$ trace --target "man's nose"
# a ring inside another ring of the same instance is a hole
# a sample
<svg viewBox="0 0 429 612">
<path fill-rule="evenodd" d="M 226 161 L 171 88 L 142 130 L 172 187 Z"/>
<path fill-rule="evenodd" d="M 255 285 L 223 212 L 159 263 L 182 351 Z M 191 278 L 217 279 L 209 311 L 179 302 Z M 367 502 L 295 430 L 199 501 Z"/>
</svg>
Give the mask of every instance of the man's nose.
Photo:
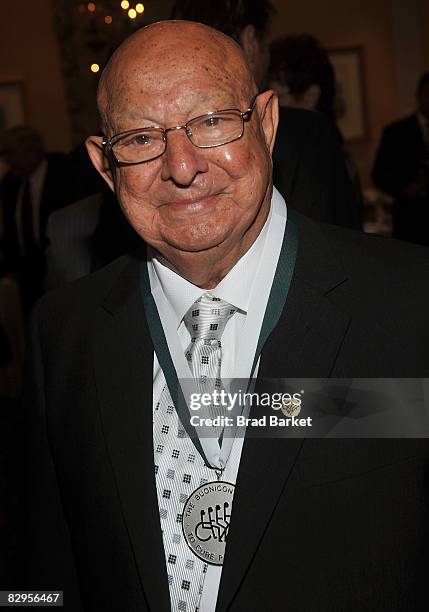
<svg viewBox="0 0 429 612">
<path fill-rule="evenodd" d="M 167 133 L 167 146 L 163 157 L 162 180 L 172 180 L 179 185 L 184 186 L 191 185 L 197 174 L 208 171 L 208 165 L 204 155 L 204 149 L 198 148 L 193 145 L 186 134 L 185 129 L 173 130 Z"/>
</svg>

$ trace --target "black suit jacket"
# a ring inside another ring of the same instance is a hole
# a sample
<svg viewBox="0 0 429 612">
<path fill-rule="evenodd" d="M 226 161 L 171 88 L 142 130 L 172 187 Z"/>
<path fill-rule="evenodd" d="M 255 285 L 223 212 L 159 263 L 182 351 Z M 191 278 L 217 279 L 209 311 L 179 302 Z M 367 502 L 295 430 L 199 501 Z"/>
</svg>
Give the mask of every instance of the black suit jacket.
<svg viewBox="0 0 429 612">
<path fill-rule="evenodd" d="M 337 132 L 328 118 L 320 113 L 286 107 L 279 107 L 279 124 L 273 154 L 274 184 L 282 194 L 288 206 L 316 220 L 354 229 L 362 229 L 362 216 L 360 194 L 356 192 L 347 170 L 344 152 Z"/>
<path fill-rule="evenodd" d="M 65 588 L 66 610 L 80 610 L 80 598 L 87 611 L 168 611 L 169 596 L 155 486 L 152 431 L 152 392 L 153 348 L 143 310 L 138 283 L 140 259 L 135 255 L 122 257 L 100 271 L 44 297 L 34 311 L 27 377 L 30 469 L 29 498 L 29 531 L 25 556 L 29 563 L 29 588 Z M 395 612 L 428 609 L 427 572 L 429 557 L 428 441 L 424 440 L 247 439 L 244 444 L 217 607 L 217 611 L 376 611 Z M 421 377 L 429 375 L 428 287 L 429 257 L 426 249 L 326 226 L 298 217 L 300 240 L 295 273 L 282 317 L 262 350 L 260 377 Z"/>
</svg>

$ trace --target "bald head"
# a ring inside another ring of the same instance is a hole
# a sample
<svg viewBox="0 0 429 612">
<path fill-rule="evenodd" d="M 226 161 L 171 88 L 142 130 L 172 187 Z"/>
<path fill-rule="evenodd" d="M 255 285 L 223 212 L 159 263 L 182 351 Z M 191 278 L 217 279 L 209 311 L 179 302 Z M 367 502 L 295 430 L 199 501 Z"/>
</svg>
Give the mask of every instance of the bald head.
<svg viewBox="0 0 429 612">
<path fill-rule="evenodd" d="M 197 89 L 201 83 L 212 83 L 212 90 L 230 91 L 238 108 L 245 108 L 257 91 L 253 77 L 240 48 L 233 40 L 221 33 L 205 25 L 184 21 L 163 21 L 144 27 L 131 36 L 116 50 L 105 69 L 100 80 L 98 92 L 98 104 L 104 132 L 110 135 L 123 129 L 123 116 L 138 121 L 140 114 L 143 118 L 145 109 L 135 103 L 135 93 L 144 104 L 144 95 L 147 91 L 152 96 L 158 94 L 161 102 L 167 98 L 170 104 L 174 92 L 169 89 L 169 83 L 181 81 L 185 85 Z M 180 108 L 180 99 L 176 103 Z"/>
<path fill-rule="evenodd" d="M 271 157 L 278 117 L 276 96 L 272 90 L 258 93 L 253 76 L 237 44 L 223 34 L 201 24 L 184 21 L 170 21 L 151 25 L 138 31 L 117 50 L 103 73 L 99 88 L 99 106 L 107 142 L 100 135 L 88 137 L 86 142 L 89 154 L 96 168 L 115 192 L 124 214 L 136 231 L 169 267 L 194 284 L 208 288 L 215 286 L 254 241 L 267 218 L 271 199 Z"/>
</svg>

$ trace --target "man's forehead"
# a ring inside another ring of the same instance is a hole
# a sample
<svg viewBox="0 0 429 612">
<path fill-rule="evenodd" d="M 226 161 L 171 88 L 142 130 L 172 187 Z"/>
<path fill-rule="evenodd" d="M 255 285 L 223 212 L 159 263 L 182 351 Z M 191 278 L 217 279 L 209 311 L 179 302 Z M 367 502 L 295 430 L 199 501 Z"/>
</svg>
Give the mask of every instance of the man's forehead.
<svg viewBox="0 0 429 612">
<path fill-rule="evenodd" d="M 161 74 L 156 79 L 150 78 L 142 71 L 138 77 L 135 73 L 128 81 L 123 81 L 122 87 L 112 93 L 110 107 L 110 117 L 115 129 L 131 129 L 135 126 L 128 122 L 140 122 L 144 120 L 166 126 L 176 122 L 178 123 L 208 112 L 230 108 L 237 108 L 243 111 L 249 105 L 251 96 L 245 87 L 241 87 L 238 78 L 234 82 L 227 77 L 213 78 L 209 71 L 204 71 L 197 77 L 194 72 L 178 71 L 170 79 Z"/>
<path fill-rule="evenodd" d="M 233 58 L 215 53 L 208 54 L 200 51 L 196 48 L 195 50 L 178 51 L 171 53 L 153 54 L 149 57 L 139 54 L 130 59 L 121 66 L 119 82 L 124 89 L 129 88 L 136 90 L 159 92 L 165 95 L 168 89 L 183 84 L 207 89 L 213 91 L 227 89 L 232 90 L 244 87 L 247 75 L 243 66 L 237 65 Z"/>
<path fill-rule="evenodd" d="M 240 96 L 237 90 L 229 87 L 220 87 L 215 83 L 204 85 L 194 86 L 188 83 L 184 82 L 169 88 L 136 88 L 134 92 L 130 89 L 127 96 L 116 96 L 117 103 L 111 106 L 111 115 L 116 128 L 131 129 L 135 125 L 128 125 L 129 122 L 138 124 L 145 121 L 166 126 L 176 122 L 181 122 L 209 112 L 231 108 L 237 108 L 244 111 L 250 101 L 244 95 Z"/>
<path fill-rule="evenodd" d="M 247 66 L 239 48 L 234 42 L 221 34 L 207 27 L 187 22 L 166 22 L 150 26 L 139 35 L 139 31 L 113 58 L 113 61 L 101 83 L 101 94 L 99 98 L 101 110 L 107 110 L 112 117 L 123 109 L 136 106 L 141 107 L 145 105 L 159 106 L 161 102 L 165 106 L 192 104 L 190 92 L 197 89 L 199 100 L 203 105 L 205 100 L 215 103 L 226 97 L 241 103 L 249 96 L 253 82 Z"/>
</svg>

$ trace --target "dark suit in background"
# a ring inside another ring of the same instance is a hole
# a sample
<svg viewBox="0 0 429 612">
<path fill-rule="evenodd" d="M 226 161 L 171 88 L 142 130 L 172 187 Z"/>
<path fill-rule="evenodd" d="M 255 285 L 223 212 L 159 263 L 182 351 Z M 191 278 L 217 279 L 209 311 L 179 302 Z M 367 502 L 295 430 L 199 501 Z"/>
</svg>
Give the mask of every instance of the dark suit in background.
<svg viewBox="0 0 429 612">
<path fill-rule="evenodd" d="M 66 206 L 50 215 L 47 227 L 46 274 L 44 286 L 46 290 L 55 289 L 66 283 L 79 278 L 99 269 L 132 248 L 135 243 L 141 240 L 124 217 L 115 195 L 104 185 L 100 192 Z"/>
<path fill-rule="evenodd" d="M 17 275 L 21 285 L 24 305 L 28 309 L 42 292 L 42 284 L 45 272 L 46 226 L 49 214 L 53 211 L 70 202 L 67 186 L 73 180 L 70 176 L 66 156 L 58 153 L 46 155 L 47 169 L 41 192 L 39 212 L 39 220 L 40 234 L 39 241 L 29 256 L 23 254 L 19 240 L 18 229 L 15 216 L 19 193 L 24 180 L 10 172 L 5 175 L 0 184 L 0 193 L 1 213 L 3 217 L 3 232 L 2 247 L 5 257 L 5 266 L 7 271 Z"/>
<path fill-rule="evenodd" d="M 374 183 L 377 187 L 394 198 L 394 237 L 413 242 L 429 245 L 429 197 L 428 193 L 429 181 L 429 167 L 425 163 L 429 158 L 429 149 L 423 137 L 416 113 L 388 126 L 384 129 L 379 149 L 377 153 L 372 175 Z M 413 195 L 408 192 L 408 187 L 414 183 L 420 183 L 420 187 Z"/>
<path fill-rule="evenodd" d="M 286 107 L 280 107 L 279 125 L 273 154 L 274 170 L 274 184 L 285 198 L 287 205 L 316 220 L 360 230 L 362 226 L 361 212 L 354 188 L 347 171 L 345 159 L 337 134 L 330 121 L 321 113 Z"/>
<path fill-rule="evenodd" d="M 52 213 L 49 217 L 47 227 L 46 274 L 44 285 L 45 290 L 55 289 L 66 283 L 86 275 L 91 271 L 92 261 L 92 238 L 95 232 L 99 219 L 100 211 L 102 204 L 102 195 L 99 193 L 80 200 Z"/>
<path fill-rule="evenodd" d="M 30 464 L 29 533 L 23 557 L 28 560 L 30 588 L 65 588 L 65 610 L 93 612 L 169 611 L 170 603 L 155 486 L 152 425 L 153 348 L 140 296 L 139 273 L 143 255 L 123 256 L 99 272 L 44 297 L 34 313 L 27 398 Z M 246 439 L 244 444 L 217 607 L 218 612 L 302 611 L 397 612 L 428 610 L 427 571 L 429 560 L 428 440 Z M 258 377 L 426 377 L 429 373 L 429 328 L 427 324 L 429 259 L 428 250 L 322 225 L 296 215 L 300 239 L 297 262 L 290 292 L 280 321 L 263 348 Z"/>
</svg>

